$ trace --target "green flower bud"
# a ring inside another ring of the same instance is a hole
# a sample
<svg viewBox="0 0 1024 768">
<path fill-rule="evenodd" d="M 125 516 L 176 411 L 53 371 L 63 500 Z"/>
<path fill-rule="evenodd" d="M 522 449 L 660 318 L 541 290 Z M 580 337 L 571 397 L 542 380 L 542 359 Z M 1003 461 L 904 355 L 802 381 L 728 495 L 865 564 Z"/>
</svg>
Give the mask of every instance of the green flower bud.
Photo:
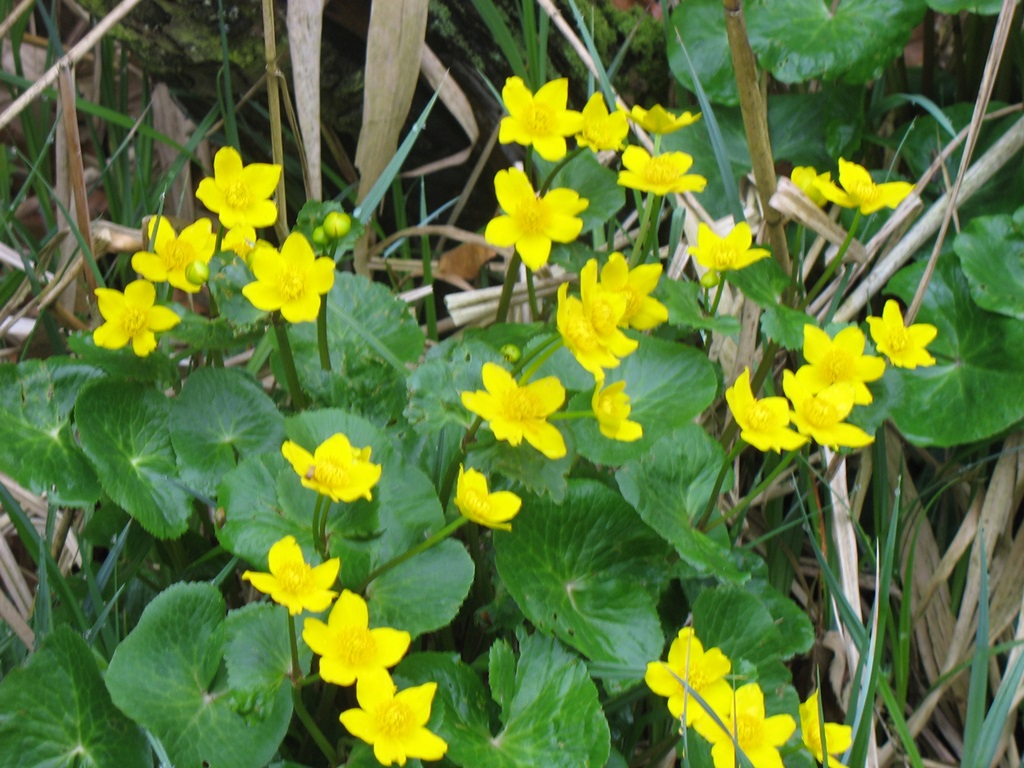
<svg viewBox="0 0 1024 768">
<path fill-rule="evenodd" d="M 713 270 L 708 270 L 700 279 L 700 285 L 706 289 L 710 289 L 716 287 L 720 282 L 720 277 L 719 273 Z"/>
<path fill-rule="evenodd" d="M 209 268 L 206 262 L 198 259 L 193 261 L 186 267 L 185 274 L 186 279 L 191 283 L 195 285 L 201 285 L 207 282 L 209 278 Z"/>
<path fill-rule="evenodd" d="M 349 215 L 335 211 L 331 211 L 325 218 L 322 226 L 325 233 L 331 240 L 338 240 L 346 236 L 351 229 L 351 218 Z"/>
<path fill-rule="evenodd" d="M 328 242 L 328 237 L 323 227 L 318 226 L 313 230 L 311 239 L 313 244 L 321 248 L 325 247 Z"/>
<path fill-rule="evenodd" d="M 514 364 L 520 360 L 522 354 L 520 348 L 513 344 L 505 344 L 500 349 L 501 355 L 509 362 Z"/>
</svg>

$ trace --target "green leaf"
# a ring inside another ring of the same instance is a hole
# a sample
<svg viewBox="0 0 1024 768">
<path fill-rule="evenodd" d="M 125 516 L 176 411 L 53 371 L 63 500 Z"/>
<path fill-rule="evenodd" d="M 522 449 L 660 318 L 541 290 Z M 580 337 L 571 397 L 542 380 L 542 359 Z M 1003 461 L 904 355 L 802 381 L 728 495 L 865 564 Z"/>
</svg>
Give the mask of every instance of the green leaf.
<svg viewBox="0 0 1024 768">
<path fill-rule="evenodd" d="M 96 468 L 103 488 L 111 498 L 157 538 L 175 538 L 185 531 L 191 510 L 191 499 L 177 477 L 176 461 L 170 438 L 168 421 L 172 405 L 169 400 L 150 386 L 102 379 L 83 389 L 76 403 L 75 415 L 83 450 Z"/>
<path fill-rule="evenodd" d="M 774 588 L 764 579 L 754 578 L 745 584 L 745 590 L 759 599 L 771 615 L 780 635 L 780 651 L 783 659 L 788 659 L 796 655 L 806 653 L 811 649 L 815 639 L 814 628 L 806 612 L 791 599 Z"/>
<path fill-rule="evenodd" d="M 753 0 L 744 4 L 749 39 L 761 65 L 770 70 L 775 77 L 786 83 L 799 83 L 814 78 L 864 83 L 879 76 L 892 59 L 899 55 L 909 38 L 911 30 L 921 22 L 925 11 L 925 0 L 908 0 L 896 3 L 885 0 L 847 0 L 831 7 L 820 0 Z"/>
<path fill-rule="evenodd" d="M 114 702 L 120 709 L 159 737 L 174 765 L 207 765 L 219 768 L 256 768 L 264 765 L 273 757 L 287 730 L 292 710 L 289 686 L 284 684 L 262 698 L 251 696 L 252 690 L 235 688 L 223 665 L 229 634 L 250 622 L 270 621 L 270 614 L 224 622 L 224 601 L 217 589 L 209 584 L 179 583 L 164 591 L 146 607 L 135 630 L 117 647 L 105 678 Z M 282 611 L 272 618 L 282 621 L 281 634 L 285 634 Z"/>
<path fill-rule="evenodd" d="M 698 574 L 738 582 L 747 579 L 749 575 L 737 568 L 732 560 L 729 546 L 694 528 L 691 520 L 701 515 L 714 489 L 716 479 L 725 457 L 722 447 L 697 425 L 690 424 L 655 441 L 642 456 L 623 465 L 616 473 L 616 479 L 623 496 L 636 510 L 644 522 L 675 548 L 684 562 Z"/>
<path fill-rule="evenodd" d="M 375 625 L 397 627 L 408 631 L 414 638 L 424 633 L 438 629 L 449 624 L 458 612 L 473 582 L 474 568 L 472 559 L 459 542 L 449 539 L 415 556 L 375 579 L 367 588 L 367 597 L 371 602 L 371 614 Z"/>
<path fill-rule="evenodd" d="M 597 482 L 571 480 L 566 498 L 559 504 L 539 499 L 525 502 L 509 533 L 494 532 L 497 572 L 526 616 L 540 630 L 553 634 L 596 662 L 612 662 L 636 667 L 638 680 L 647 662 L 659 655 L 664 641 L 655 604 L 665 577 L 665 545 L 642 523 L 619 495 Z"/>
<path fill-rule="evenodd" d="M 225 622 L 226 639 L 224 655 L 230 688 L 252 698 L 256 704 L 269 704 L 282 685 L 290 685 L 291 656 L 286 609 L 271 603 L 252 603 L 228 613 Z M 301 626 L 297 641 L 300 668 L 305 672 L 309 670 L 312 653 L 301 639 Z"/>
<path fill-rule="evenodd" d="M 753 301 L 763 308 L 768 309 L 779 306 L 783 293 L 789 285 L 790 281 L 774 258 L 765 258 L 743 269 L 725 273 L 724 277 L 728 282 L 741 290 L 745 296 Z"/>
<path fill-rule="evenodd" d="M 201 368 L 190 375 L 172 407 L 169 422 L 170 434 L 183 482 L 202 494 L 212 496 L 224 475 L 236 466 L 237 460 L 253 454 L 278 451 L 284 439 L 284 419 L 273 402 L 253 379 L 239 369 Z"/>
<path fill-rule="evenodd" d="M 79 389 L 88 381 L 100 375 L 98 369 L 59 358 L 51 358 L 46 361 L 31 360 L 16 364 L 0 365 L 0 469 L 33 493 L 47 494 L 55 503 L 72 506 L 91 506 L 100 497 L 100 486 L 94 470 L 75 441 L 70 422 L 71 409 Z"/>
<path fill-rule="evenodd" d="M 783 641 L 772 615 L 758 598 L 740 587 L 731 585 L 721 585 L 715 588 L 702 590 L 693 606 L 693 623 L 696 634 L 706 647 L 719 647 L 731 661 L 735 672 L 740 662 L 746 662 L 757 668 L 759 672 L 770 667 L 781 659 L 783 651 Z"/>
<path fill-rule="evenodd" d="M 706 316 L 699 300 L 701 288 L 697 282 L 689 281 L 661 279 L 653 296 L 665 304 L 669 312 L 668 324 L 683 329 L 708 330 L 725 335 L 738 334 L 740 330 L 739 320 L 732 316 Z"/>
<path fill-rule="evenodd" d="M 90 366 L 118 379 L 136 382 L 157 382 L 164 386 L 170 386 L 180 380 L 180 375 L 174 362 L 159 348 L 146 357 L 140 358 L 128 347 L 117 350 L 110 350 L 95 346 L 91 334 L 72 334 L 67 338 L 68 348 L 75 356 L 77 363 Z"/>
<path fill-rule="evenodd" d="M 953 246 L 969 285 L 972 298 L 979 307 L 1018 319 L 1024 319 L 1024 209 L 1020 209 L 1012 217 L 1007 215 L 986 216 L 973 219 L 961 233 L 956 236 Z"/>
<path fill-rule="evenodd" d="M 579 192 L 582 197 L 588 200 L 588 207 L 578 216 L 584 221 L 583 232 L 589 232 L 596 228 L 602 229 L 612 220 L 625 204 L 625 189 L 617 183 L 617 174 L 600 163 L 593 152 L 586 150 L 572 160 L 556 174 L 550 186 L 551 189 L 565 187 Z M 541 168 L 541 177 L 546 178 L 548 171 Z"/>
<path fill-rule="evenodd" d="M 446 759 L 463 768 L 516 768 L 542 765 L 548 768 L 575 768 L 606 765 L 610 749 L 610 730 L 602 712 L 597 690 L 583 663 L 564 649 L 556 640 L 535 634 L 520 637 L 520 655 L 512 689 L 504 692 L 509 699 L 501 718 L 501 731 L 492 737 L 485 715 L 487 704 L 482 685 L 473 673 L 461 662 L 434 654 L 416 654 L 403 661 L 396 670 L 397 674 L 418 683 L 436 680 L 439 684 L 434 704 L 445 714 L 436 731 L 450 744 Z M 502 640 L 495 643 L 505 647 L 499 654 L 507 665 L 512 663 L 512 652 Z M 511 668 L 505 667 L 501 684 L 508 687 Z M 476 706 L 471 710 L 461 698 L 465 697 Z"/>
<path fill-rule="evenodd" d="M 762 332 L 771 340 L 788 350 L 801 350 L 804 342 L 804 325 L 815 323 L 804 311 L 796 310 L 781 304 L 767 308 L 761 317 Z"/>
<path fill-rule="evenodd" d="M 511 489 L 521 495 L 525 493 L 545 496 L 558 504 L 564 497 L 567 486 L 566 476 L 571 469 L 574 455 L 574 446 L 571 436 L 565 436 L 564 423 L 555 422 L 566 439 L 567 454 L 559 459 L 549 459 L 524 440 L 518 447 L 503 441 L 495 441 L 489 436 L 490 443 L 471 451 L 467 457 L 465 465 L 474 468 L 488 476 L 501 475 L 512 483 Z M 488 431 L 485 425 L 480 431 L 486 435 Z"/>
<path fill-rule="evenodd" d="M 710 100 L 717 104 L 736 106 L 740 101 L 732 64 L 722 5 L 719 0 L 689 0 L 678 5 L 672 13 L 668 47 L 669 65 L 678 82 L 691 92 L 695 90 L 689 66 L 677 40 L 677 34 L 686 47 L 700 83 Z"/>
<path fill-rule="evenodd" d="M 58 626 L 43 641 L 24 666 L 11 670 L 0 684 L 0 753 L 7 768 L 37 768 L 41 766 L 61 766 L 141 768 L 152 765 L 149 748 L 143 732 L 115 707 L 105 686 L 95 657 L 81 637 L 67 626 Z"/>
<path fill-rule="evenodd" d="M 933 367 L 912 370 L 896 369 L 892 373 L 901 380 L 903 397 L 901 406 L 894 409 L 893 420 L 905 437 L 916 444 L 942 446 L 961 445 L 990 437 L 1006 429 L 1024 418 L 1024 399 L 1020 395 L 1020 384 L 1024 379 L 1024 325 L 1020 321 L 981 310 L 971 299 L 966 279 L 949 252 L 942 255 L 927 289 L 917 322 L 930 323 L 938 327 L 938 336 L 928 347 L 938 361 Z M 909 304 L 922 277 L 924 264 L 917 264 L 898 272 L 886 288 Z"/>
<path fill-rule="evenodd" d="M 1002 0 L 927 0 L 928 7 L 939 13 L 955 15 L 963 11 L 977 15 L 997 15 L 1002 7 Z M 1018 5 L 1020 0 L 1016 0 Z"/>
<path fill-rule="evenodd" d="M 210 291 L 217 303 L 217 307 L 222 317 L 236 327 L 248 328 L 263 322 L 267 313 L 256 308 L 242 293 L 242 289 L 255 279 L 246 264 L 232 252 L 222 252 L 214 255 L 209 263 L 210 273 L 208 284 Z"/>
<path fill-rule="evenodd" d="M 618 367 L 606 372 L 606 385 L 621 381 L 626 381 L 625 393 L 631 398 L 630 420 L 638 422 L 644 429 L 643 438 L 632 443 L 615 441 L 603 436 L 595 419 L 573 420 L 569 423 L 580 453 L 593 462 L 617 466 L 640 455 L 662 436 L 689 423 L 711 403 L 717 390 L 717 379 L 712 366 L 705 354 L 691 347 L 642 335 L 637 351 L 623 359 Z"/>
</svg>

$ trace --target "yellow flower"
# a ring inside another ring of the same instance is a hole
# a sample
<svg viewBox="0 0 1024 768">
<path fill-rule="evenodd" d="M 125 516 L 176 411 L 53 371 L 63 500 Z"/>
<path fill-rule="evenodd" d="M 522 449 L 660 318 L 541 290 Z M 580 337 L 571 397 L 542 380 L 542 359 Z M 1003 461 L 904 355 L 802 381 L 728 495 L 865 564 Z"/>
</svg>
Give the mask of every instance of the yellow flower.
<svg viewBox="0 0 1024 768">
<path fill-rule="evenodd" d="M 715 768 L 733 768 L 737 763 L 737 746 L 755 768 L 784 768 L 779 751 L 795 730 L 796 724 L 792 716 L 785 714 L 766 717 L 763 692 L 758 684 L 750 683 L 737 689 L 725 712 L 719 713 L 726 730 L 709 718 L 698 720 L 695 724 L 696 730 L 713 744 L 712 753 Z"/>
<path fill-rule="evenodd" d="M 153 284 L 144 280 L 136 280 L 126 286 L 123 294 L 117 290 L 105 288 L 95 288 L 99 312 L 106 322 L 95 329 L 93 339 L 96 346 L 108 349 L 120 349 L 131 342 L 134 353 L 140 357 L 145 357 L 155 349 L 157 344 L 154 332 L 168 331 L 180 322 L 180 317 L 169 308 L 154 305 L 156 293 Z"/>
<path fill-rule="evenodd" d="M 735 420 L 741 430 L 740 438 L 762 452 L 773 450 L 777 452 L 795 450 L 807 442 L 807 438 L 789 428 L 790 420 L 789 402 L 783 397 L 767 397 L 759 400 L 754 398 L 749 379 L 749 368 L 745 368 L 730 388 L 726 390 L 725 397 Z"/>
<path fill-rule="evenodd" d="M 520 77 L 513 76 L 507 79 L 502 91 L 503 102 L 509 115 L 501 120 L 499 130 L 499 142 L 503 144 L 515 143 L 525 146 L 533 146 L 542 159 L 549 161 L 558 161 L 566 155 L 567 149 L 565 137 L 579 133 L 583 127 L 583 117 L 579 112 L 567 109 L 568 91 L 568 80 L 563 78 L 547 83 L 533 95 Z"/>
<path fill-rule="evenodd" d="M 691 191 L 702 192 L 707 184 L 707 179 L 699 175 L 686 174 L 694 162 L 689 154 L 677 151 L 663 153 L 653 157 L 643 148 L 631 144 L 622 154 L 622 163 L 625 169 L 619 171 L 618 184 L 630 188 L 662 195 Z"/>
<path fill-rule="evenodd" d="M 583 126 L 580 132 L 575 136 L 579 146 L 588 148 L 595 152 L 606 150 L 618 151 L 622 149 L 629 129 L 626 115 L 621 109 L 609 114 L 603 95 L 596 91 L 590 98 L 582 111 Z"/>
<path fill-rule="evenodd" d="M 378 482 L 382 471 L 381 466 L 370 462 L 370 448 L 357 449 L 352 447 L 347 437 L 337 432 L 318 446 L 313 454 L 292 441 L 286 441 L 282 446 L 282 453 L 300 477 L 302 485 L 328 497 L 335 501 L 351 502 L 358 498 L 372 500 L 371 488 Z"/>
<path fill-rule="evenodd" d="M 455 505 L 467 519 L 489 528 L 510 531 L 512 526 L 509 522 L 520 510 L 522 501 L 516 494 L 506 491 L 489 492 L 487 477 L 475 469 L 464 470 L 461 464 L 456 488 Z"/>
<path fill-rule="evenodd" d="M 269 551 L 268 557 L 270 573 L 244 571 L 242 578 L 250 582 L 255 589 L 270 596 L 274 601 L 286 607 L 291 615 L 296 615 L 305 610 L 316 612 L 324 611 L 338 594 L 329 588 L 334 585 L 340 566 L 340 558 L 332 558 L 318 566 L 312 567 L 306 563 L 302 551 L 294 537 L 289 535 L 276 542 Z"/>
<path fill-rule="evenodd" d="M 846 208 L 858 208 L 862 214 L 866 215 L 876 212 L 884 207 L 895 209 L 910 193 L 915 188 L 913 184 L 901 181 L 876 184 L 863 166 L 840 158 L 839 163 L 839 182 L 842 186 L 842 191 L 833 183 L 819 183 L 818 187 L 826 199 Z"/>
<path fill-rule="evenodd" d="M 198 292 L 201 286 L 188 280 L 186 276 L 186 268 L 196 260 L 208 264 L 213 255 L 216 241 L 209 219 L 202 219 L 186 227 L 178 236 L 167 218 L 153 215 L 149 221 L 147 230 L 153 252 L 145 251 L 135 252 L 131 261 L 133 269 L 148 280 L 156 282 L 167 282 L 174 287 L 190 293 Z"/>
<path fill-rule="evenodd" d="M 700 112 L 694 115 L 687 111 L 678 116 L 669 113 L 660 105 L 656 105 L 649 110 L 644 109 L 638 105 L 634 105 L 630 114 L 630 118 L 648 132 L 658 134 L 669 134 L 697 122 L 701 116 Z"/>
<path fill-rule="evenodd" d="M 668 310 L 663 304 L 649 295 L 656 287 L 662 272 L 662 264 L 642 264 L 630 270 L 623 253 L 613 252 L 601 270 L 600 289 L 616 293 L 620 293 L 626 296 L 626 308 L 618 324 L 640 330 L 649 330 L 668 320 Z"/>
<path fill-rule="evenodd" d="M 447 751 L 447 742 L 424 727 L 430 718 L 431 707 L 438 683 L 431 682 L 395 693 L 396 688 L 387 670 L 379 669 L 360 676 L 356 685 L 356 695 L 359 706 L 341 713 L 339 720 L 352 735 L 373 746 L 374 754 L 379 763 L 387 767 L 395 763 L 403 767 L 409 758 L 425 760 L 440 760 Z"/>
<path fill-rule="evenodd" d="M 243 167 L 240 154 L 233 147 L 223 147 L 216 154 L 214 160 L 214 177 L 201 180 L 195 195 L 209 210 L 218 214 L 222 225 L 229 229 L 244 223 L 253 227 L 271 226 L 277 220 L 277 205 L 269 199 L 276 189 L 281 173 L 281 166 L 273 164 L 253 163 Z"/>
<path fill-rule="evenodd" d="M 520 386 L 504 368 L 489 362 L 483 365 L 482 376 L 485 391 L 462 392 L 461 399 L 465 408 L 487 421 L 496 438 L 517 447 L 524 439 L 548 458 L 557 459 L 565 456 L 567 449 L 562 435 L 557 428 L 547 421 L 547 417 L 559 408 L 565 400 L 565 390 L 556 377 L 551 376 Z"/>
<path fill-rule="evenodd" d="M 872 316 L 867 318 L 870 332 L 878 351 L 884 354 L 892 364 L 898 367 L 910 369 L 932 366 L 937 361 L 926 350 L 927 345 L 937 336 L 937 328 L 930 324 L 913 324 L 906 328 L 898 303 L 890 298 L 885 304 L 881 318 Z"/>
<path fill-rule="evenodd" d="M 552 242 L 568 243 L 576 239 L 582 230 L 583 221 L 575 215 L 588 208 L 589 202 L 571 189 L 561 188 L 551 190 L 542 197 L 537 196 L 526 174 L 515 168 L 497 172 L 494 183 L 497 199 L 505 214 L 491 220 L 484 231 L 487 242 L 498 247 L 515 246 L 526 266 L 535 271 L 546 264 L 550 253 Z"/>
<path fill-rule="evenodd" d="M 370 629 L 367 602 L 361 597 L 345 588 L 334 605 L 326 623 L 314 618 L 305 618 L 302 634 L 303 639 L 313 652 L 320 656 L 320 675 L 324 681 L 343 686 L 349 686 L 369 671 L 391 667 L 399 662 L 409 648 L 411 637 L 408 632 L 386 627 Z"/>
<path fill-rule="evenodd" d="M 603 379 L 598 379 L 592 399 L 592 407 L 601 432 L 604 436 L 618 441 L 629 442 L 639 440 L 643 435 L 642 425 L 628 419 L 631 411 L 630 397 L 624 393 L 626 382 L 622 381 L 603 387 Z"/>
<path fill-rule="evenodd" d="M 865 382 L 877 381 L 884 374 L 885 362 L 879 357 L 864 355 L 866 339 L 862 331 L 857 326 L 850 326 L 837 333 L 833 340 L 826 332 L 812 324 L 805 324 L 803 353 L 808 364 L 798 369 L 797 376 L 815 393 L 837 383 L 850 383 L 854 392 L 854 404 L 861 405 L 871 404 L 873 398 Z"/>
<path fill-rule="evenodd" d="M 769 250 L 751 247 L 753 238 L 749 225 L 744 221 L 734 226 L 724 238 L 719 236 L 703 222 L 698 225 L 698 233 L 697 246 L 690 245 L 690 251 L 700 264 L 716 274 L 725 271 L 742 269 L 770 255 Z"/>
<path fill-rule="evenodd" d="M 250 267 L 257 280 L 243 287 L 243 295 L 258 309 L 265 311 L 280 310 L 282 315 L 287 321 L 295 323 L 316 320 L 322 296 L 330 291 L 335 279 L 335 269 L 333 260 L 327 257 L 316 258 L 308 241 L 302 233 L 294 232 L 288 236 L 279 252 L 271 246 L 257 247 L 250 256 Z"/>
<path fill-rule="evenodd" d="M 837 757 L 847 751 L 852 744 L 852 730 L 850 726 L 826 722 L 822 728 L 818 701 L 820 693 L 816 690 L 805 702 L 799 705 L 800 724 L 802 739 L 805 745 L 818 762 L 823 762 L 825 752 L 829 755 L 828 762 L 830 768 L 846 768 Z M 825 737 L 825 750 L 822 744 L 822 730 Z"/>
<path fill-rule="evenodd" d="M 223 237 L 221 245 L 222 250 L 233 252 L 248 264 L 252 252 L 256 247 L 258 243 L 255 230 L 251 225 L 241 224 L 228 230 Z"/>
<path fill-rule="evenodd" d="M 821 190 L 822 184 L 831 184 L 831 175 L 827 171 L 820 174 L 811 166 L 803 167 L 799 166 L 793 168 L 790 178 L 794 185 L 801 189 L 817 206 L 821 207 L 826 203 L 826 199 Z"/>
<path fill-rule="evenodd" d="M 644 681 L 655 694 L 668 697 L 667 707 L 674 718 L 684 718 L 686 727 L 706 718 L 708 714 L 697 700 L 691 697 L 683 681 L 722 719 L 728 713 L 732 696 L 732 688 L 724 677 L 731 671 L 731 662 L 718 647 L 706 650 L 690 626 L 680 630 L 670 647 L 667 662 L 656 661 L 648 663 Z"/>
<path fill-rule="evenodd" d="M 639 343 L 627 336 L 618 328 L 627 305 L 627 297 L 622 293 L 599 290 L 597 280 L 597 259 L 590 259 L 580 272 L 581 298 L 567 297 L 568 284 L 563 282 L 558 292 L 557 326 L 565 345 L 583 367 L 596 376 L 601 375 L 604 368 L 613 368 L 619 366 L 619 358 L 634 352 Z"/>
<path fill-rule="evenodd" d="M 859 448 L 872 443 L 874 438 L 859 428 L 844 422 L 852 410 L 854 403 L 854 387 L 848 383 L 838 383 L 816 393 L 796 375 L 787 369 L 783 374 L 783 390 L 795 408 L 791 415 L 792 422 L 801 433 L 810 437 L 820 444 L 835 448 L 842 447 Z"/>
</svg>

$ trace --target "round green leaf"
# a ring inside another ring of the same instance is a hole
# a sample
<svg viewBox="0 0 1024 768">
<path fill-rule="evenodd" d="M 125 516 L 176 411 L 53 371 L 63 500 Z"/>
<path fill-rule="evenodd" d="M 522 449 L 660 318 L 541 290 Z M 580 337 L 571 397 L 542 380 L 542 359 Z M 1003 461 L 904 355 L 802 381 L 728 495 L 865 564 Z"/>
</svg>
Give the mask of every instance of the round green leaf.
<svg viewBox="0 0 1024 768">
<path fill-rule="evenodd" d="M 721 585 L 715 588 L 702 590 L 693 606 L 693 623 L 695 632 L 706 648 L 719 647 L 731 661 L 735 671 L 738 662 L 745 661 L 760 669 L 769 667 L 780 660 L 783 654 L 783 644 L 781 636 L 771 614 L 759 599 L 740 587 L 729 585 Z"/>
<path fill-rule="evenodd" d="M 628 504 L 616 493 L 595 481 L 571 481 L 562 504 L 540 499 L 526 499 L 511 532 L 494 532 L 497 570 L 507 588 L 529 620 L 539 629 L 553 634 L 594 661 L 633 666 L 640 677 L 647 662 L 660 654 L 664 642 L 655 603 L 665 577 L 665 544 L 637 519 Z"/>
<path fill-rule="evenodd" d="M 966 279 L 950 253 L 942 255 L 927 289 L 917 322 L 931 323 L 938 328 L 938 337 L 928 346 L 938 363 L 932 367 L 912 370 L 894 369 L 892 373 L 900 379 L 903 401 L 893 407 L 892 420 L 908 440 L 920 445 L 950 446 L 964 444 L 987 438 L 1008 428 L 1024 418 L 1024 399 L 1020 395 L 1024 372 L 1024 323 L 980 309 L 971 299 Z M 888 289 L 906 302 L 911 300 L 922 277 L 924 265 L 916 264 L 899 272 L 889 283 Z"/>
<path fill-rule="evenodd" d="M 99 375 L 98 369 L 57 358 L 44 361 L 32 360 L 13 365 L 0 365 L 0 469 L 30 491 L 40 494 L 45 493 L 55 502 L 72 506 L 90 506 L 99 498 L 100 488 L 96 473 L 75 441 L 69 421 L 75 396 L 85 383 Z"/>
<path fill-rule="evenodd" d="M 283 607 L 268 602 L 250 604 L 229 612 L 225 621 L 226 640 L 224 655 L 230 688 L 249 696 L 256 706 L 268 703 L 282 685 L 290 685 L 291 656 L 287 612 Z M 309 669 L 312 653 L 302 640 L 300 631 L 297 640 L 300 666 L 305 673 Z"/>
<path fill-rule="evenodd" d="M 1024 319 L 1024 208 L 1012 216 L 1006 215 L 984 216 L 973 219 L 956 238 L 953 246 L 969 285 L 972 298 L 982 308 L 1018 319 Z"/>
<path fill-rule="evenodd" d="M 174 538 L 185 531 L 191 510 L 190 498 L 177 476 L 176 461 L 169 434 L 168 420 L 172 405 L 167 398 L 149 386 L 118 381 L 101 380 L 83 389 L 76 403 L 75 416 L 83 450 L 96 468 L 103 488 L 111 498 L 157 538 Z"/>
<path fill-rule="evenodd" d="M 743 4 L 750 43 L 762 65 L 782 82 L 797 83 L 814 78 L 862 83 L 874 78 L 900 53 L 909 38 L 911 30 L 920 23 L 925 11 L 925 0 L 905 0 L 901 2 L 886 0 L 848 0 L 832 6 L 822 0 L 755 0 Z"/>
<path fill-rule="evenodd" d="M 607 371 L 606 386 L 622 380 L 626 382 L 625 392 L 631 400 L 631 419 L 643 427 L 644 434 L 640 440 L 630 443 L 615 441 L 603 436 L 595 419 L 581 419 L 568 422 L 581 454 L 592 461 L 615 466 L 641 455 L 660 437 L 689 423 L 711 403 L 717 390 L 717 381 L 713 367 L 704 354 L 691 347 L 642 335 L 637 351 L 623 359 L 618 367 Z M 584 407 L 590 407 L 587 397 Z"/>
<path fill-rule="evenodd" d="M 253 379 L 240 370 L 221 368 L 201 368 L 190 375 L 173 405 L 169 422 L 171 442 L 174 448 L 183 482 L 202 494 L 212 496 L 224 475 L 235 467 L 238 459 L 257 453 L 278 451 L 284 439 L 284 419 L 273 402 Z"/>
<path fill-rule="evenodd" d="M 566 165 L 556 174 L 549 187 L 551 189 L 563 187 L 578 191 L 582 197 L 588 201 L 588 207 L 578 215 L 584 222 L 583 232 L 588 232 L 596 228 L 604 228 L 622 208 L 625 203 L 625 189 L 617 183 L 617 174 L 600 163 L 594 153 L 588 150 L 583 152 Z M 540 164 L 543 177 L 547 175 L 546 164 Z"/>
<path fill-rule="evenodd" d="M 677 5 L 671 16 L 672 27 L 669 31 L 669 65 L 678 82 L 690 91 L 695 91 L 691 66 L 710 101 L 716 104 L 738 105 L 739 98 L 725 24 L 723 8 L 720 0 L 688 0 Z M 677 40 L 677 35 L 685 46 L 689 62 Z"/>
<path fill-rule="evenodd" d="M 229 631 L 224 621 L 225 604 L 218 590 L 209 584 L 179 583 L 162 592 L 146 607 L 135 630 L 116 648 L 105 679 L 116 706 L 158 736 L 175 766 L 207 765 L 222 768 L 259 768 L 272 758 L 287 730 L 292 710 L 289 686 L 283 683 L 262 698 L 251 696 L 252 690 L 236 689 L 222 670 Z M 281 612 L 281 634 L 286 636 Z"/>
<path fill-rule="evenodd" d="M 152 765 L 149 747 L 142 731 L 115 707 L 101 677 L 95 657 L 81 637 L 66 626 L 58 626 L 45 639 L 24 665 L 9 672 L 0 685 L 0 755 L 5 768 L 37 768 L 41 766 L 79 766 L 86 768 L 113 766 L 120 768 L 145 768 Z"/>
</svg>

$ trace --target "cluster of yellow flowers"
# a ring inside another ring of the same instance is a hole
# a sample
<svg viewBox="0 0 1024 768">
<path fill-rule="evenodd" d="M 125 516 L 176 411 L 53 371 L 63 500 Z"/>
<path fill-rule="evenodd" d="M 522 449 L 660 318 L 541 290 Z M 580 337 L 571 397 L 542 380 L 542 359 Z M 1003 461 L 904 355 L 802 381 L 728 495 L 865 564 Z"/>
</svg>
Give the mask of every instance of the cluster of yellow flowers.
<svg viewBox="0 0 1024 768">
<path fill-rule="evenodd" d="M 783 372 L 782 386 L 786 397 L 754 398 L 747 367 L 724 394 L 740 430 L 740 438 L 761 451 L 796 450 L 810 438 L 823 446 L 856 448 L 871 444 L 873 437 L 845 421 L 855 405 L 869 405 L 873 398 L 866 384 L 880 379 L 886 364 L 881 358 L 864 354 L 867 338 L 856 325 L 845 328 L 832 337 L 814 325 L 804 325 L 803 355 L 807 363 L 794 372 L 787 370 Z M 898 304 L 892 300 L 886 303 L 882 318 L 868 317 L 868 324 L 877 348 L 897 367 L 913 368 L 936 363 L 924 348 L 937 334 L 936 327 L 925 323 L 905 327 Z"/>
<path fill-rule="evenodd" d="M 795 167 L 791 173 L 791 180 L 798 187 L 816 204 L 821 206 L 828 202 L 832 202 L 842 207 L 854 209 L 865 216 L 874 213 L 885 207 L 895 209 L 914 189 L 913 183 L 899 181 L 876 184 L 864 167 L 840 157 L 839 164 L 839 187 L 834 183 L 829 172 L 818 173 L 812 166 Z"/>
<path fill-rule="evenodd" d="M 716 768 L 733 768 L 737 763 L 737 749 L 757 768 L 782 768 L 783 764 L 779 750 L 796 731 L 796 720 L 789 714 L 766 716 L 763 689 L 755 682 L 735 688 L 728 678 L 732 668 L 731 662 L 719 648 L 706 649 L 689 626 L 680 630 L 670 647 L 667 660 L 648 663 L 644 681 L 655 694 L 667 697 L 667 707 L 672 716 L 680 720 L 682 727 L 692 727 L 712 744 L 712 758 Z M 802 743 L 819 762 L 824 762 L 827 753 L 829 766 L 845 768 L 837 758 L 852 745 L 852 730 L 850 726 L 821 722 L 817 690 L 799 708 Z"/>
</svg>

